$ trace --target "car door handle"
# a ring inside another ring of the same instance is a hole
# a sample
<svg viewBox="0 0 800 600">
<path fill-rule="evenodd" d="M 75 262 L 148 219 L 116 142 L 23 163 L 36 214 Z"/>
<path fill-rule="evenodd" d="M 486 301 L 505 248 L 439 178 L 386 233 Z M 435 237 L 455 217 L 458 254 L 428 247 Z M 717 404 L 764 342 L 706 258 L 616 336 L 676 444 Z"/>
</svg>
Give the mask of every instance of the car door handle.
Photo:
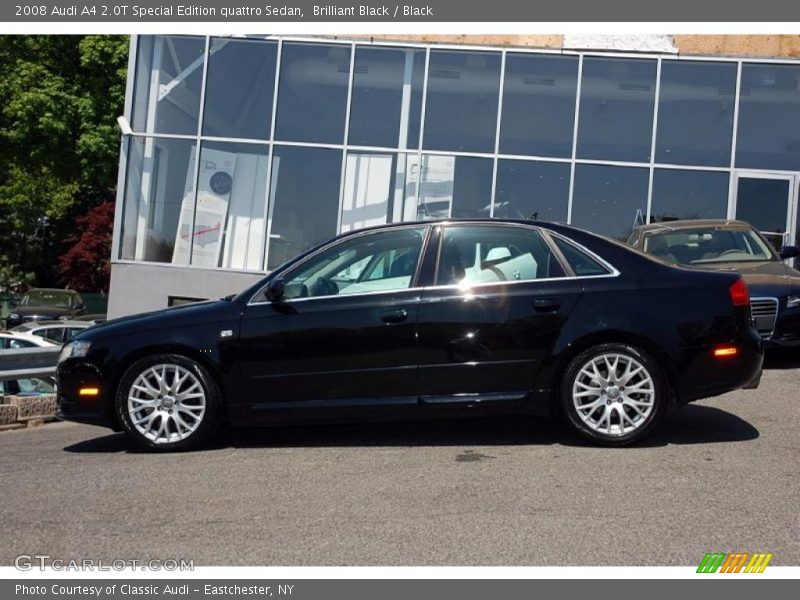
<svg viewBox="0 0 800 600">
<path fill-rule="evenodd" d="M 398 309 L 382 313 L 380 317 L 382 321 L 388 324 L 392 324 L 404 322 L 408 316 L 408 312 L 403 309 Z"/>
<path fill-rule="evenodd" d="M 534 300 L 533 305 L 534 309 L 538 312 L 554 312 L 558 310 L 561 306 L 561 301 L 556 298 L 542 298 Z"/>
</svg>

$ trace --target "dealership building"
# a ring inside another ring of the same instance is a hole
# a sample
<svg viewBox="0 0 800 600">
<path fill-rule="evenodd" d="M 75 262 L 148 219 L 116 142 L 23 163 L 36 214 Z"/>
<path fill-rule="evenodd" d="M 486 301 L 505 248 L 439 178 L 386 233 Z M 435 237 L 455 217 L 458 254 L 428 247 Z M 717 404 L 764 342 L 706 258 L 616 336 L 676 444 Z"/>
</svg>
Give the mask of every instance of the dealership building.
<svg viewBox="0 0 800 600">
<path fill-rule="evenodd" d="M 800 36 L 402 36 L 374 38 L 208 37 L 132 36 L 120 163 L 109 308 L 112 317 L 236 292 L 295 255 L 339 233 L 377 224 L 448 217 L 525 218 L 566 222 L 623 240 L 637 224 L 682 218 L 738 218 L 751 222 L 777 244 L 794 242 L 798 233 L 798 190 L 800 186 Z"/>
</svg>

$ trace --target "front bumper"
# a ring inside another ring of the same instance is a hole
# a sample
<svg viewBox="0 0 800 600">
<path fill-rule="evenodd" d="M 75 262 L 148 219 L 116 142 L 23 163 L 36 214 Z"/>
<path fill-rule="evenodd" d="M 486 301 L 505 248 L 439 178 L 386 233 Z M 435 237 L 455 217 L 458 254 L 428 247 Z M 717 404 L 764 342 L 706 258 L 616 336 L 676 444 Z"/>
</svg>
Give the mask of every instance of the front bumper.
<svg viewBox="0 0 800 600">
<path fill-rule="evenodd" d="M 100 369 L 94 364 L 78 359 L 68 359 L 58 364 L 56 372 L 56 381 L 58 393 L 59 408 L 57 418 L 76 422 L 103 426 L 118 430 L 119 426 L 114 414 L 112 393 L 102 376 Z M 80 395 L 80 388 L 97 387 L 99 391 L 98 395 L 86 396 Z"/>
<path fill-rule="evenodd" d="M 800 308 L 791 308 L 779 312 L 772 335 L 764 341 L 767 348 L 800 348 Z"/>
</svg>

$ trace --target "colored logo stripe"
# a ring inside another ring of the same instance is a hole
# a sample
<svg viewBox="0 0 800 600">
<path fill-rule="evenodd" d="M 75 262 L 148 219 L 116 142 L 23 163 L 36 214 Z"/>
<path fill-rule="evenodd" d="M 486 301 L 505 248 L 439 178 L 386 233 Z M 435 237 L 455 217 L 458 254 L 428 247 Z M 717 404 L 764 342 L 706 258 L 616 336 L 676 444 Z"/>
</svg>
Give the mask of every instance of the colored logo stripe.
<svg viewBox="0 0 800 600">
<path fill-rule="evenodd" d="M 748 573 L 763 573 L 769 563 L 772 559 L 774 555 L 770 553 L 756 553 L 752 554 L 745 552 L 740 552 L 728 554 L 720 552 L 706 554 L 695 572 L 699 573 L 737 573 L 741 572 Z"/>
</svg>

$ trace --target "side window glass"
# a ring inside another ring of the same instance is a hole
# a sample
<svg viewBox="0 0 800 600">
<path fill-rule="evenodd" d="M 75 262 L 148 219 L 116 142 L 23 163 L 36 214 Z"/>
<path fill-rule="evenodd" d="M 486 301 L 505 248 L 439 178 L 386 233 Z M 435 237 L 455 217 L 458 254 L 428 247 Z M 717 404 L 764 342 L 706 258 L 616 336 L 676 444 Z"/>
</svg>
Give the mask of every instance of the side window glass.
<svg viewBox="0 0 800 600">
<path fill-rule="evenodd" d="M 344 240 L 303 264 L 295 271 L 286 277 L 285 299 L 355 294 L 406 289 L 411 286 L 420 256 L 426 228 L 420 227 L 371 233 Z"/>
<path fill-rule="evenodd" d="M 566 260 L 577 276 L 589 276 L 609 274 L 609 270 L 590 256 L 572 244 L 557 236 L 551 236 L 557 246 L 564 256 Z"/>
<path fill-rule="evenodd" d="M 530 280 L 563 277 L 565 273 L 538 231 L 528 228 L 499 226 L 451 226 L 446 228 L 443 237 L 436 280 L 436 285 L 464 284 Z"/>
<path fill-rule="evenodd" d="M 8 344 L 8 349 L 19 349 L 23 348 L 34 347 L 34 344 L 25 340 L 11 339 Z"/>
<path fill-rule="evenodd" d="M 36 334 L 47 339 L 59 343 L 62 341 L 64 329 L 60 328 L 49 328 L 51 329 L 46 329 Z"/>
</svg>

